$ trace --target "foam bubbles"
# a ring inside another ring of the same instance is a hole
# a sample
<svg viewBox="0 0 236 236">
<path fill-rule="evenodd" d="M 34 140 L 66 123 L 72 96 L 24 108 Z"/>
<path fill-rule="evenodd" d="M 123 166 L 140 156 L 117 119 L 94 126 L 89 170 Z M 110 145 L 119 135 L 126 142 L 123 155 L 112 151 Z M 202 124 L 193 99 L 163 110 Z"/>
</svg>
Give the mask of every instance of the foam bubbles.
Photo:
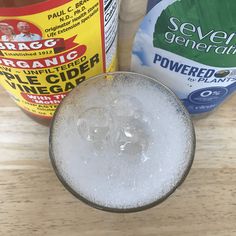
<svg viewBox="0 0 236 236">
<path fill-rule="evenodd" d="M 111 103 L 111 107 L 110 108 L 113 115 L 113 123 L 114 121 L 113 128 L 111 138 L 113 140 L 113 144 L 114 150 L 118 150 L 119 155 L 125 154 L 130 155 L 144 155 L 148 148 L 149 141 L 151 134 L 149 125 L 144 118 L 145 117 L 143 113 L 143 108 L 142 104 L 140 100 L 132 96 L 128 95 L 117 96 Z"/>
<path fill-rule="evenodd" d="M 140 115 L 138 114 L 141 113 L 142 113 L 142 103 L 136 98 L 132 96 L 128 95 L 121 95 L 123 96 L 119 96 L 113 100 L 111 104 L 111 108 L 114 113 L 114 116 L 123 117 L 131 117 L 135 118 Z"/>
<path fill-rule="evenodd" d="M 192 141 L 191 124 L 174 96 L 151 80 L 140 78 L 133 74 L 128 75 L 132 78 L 127 78 L 118 72 L 114 80 L 106 79 L 102 77 L 86 81 L 71 92 L 69 96 L 65 98 L 57 113 L 52 130 L 52 144 L 55 166 L 62 175 L 65 181 L 76 192 L 90 201 L 106 207 L 123 209 L 139 207 L 155 201 L 168 194 L 183 176 L 184 172 L 191 162 Z"/>
<path fill-rule="evenodd" d="M 92 145 L 91 148 L 95 148 L 96 150 L 100 150 L 104 149 L 107 144 L 109 138 L 110 132 L 110 127 L 112 123 L 112 120 L 109 111 L 101 107 L 93 107 L 86 110 L 78 116 L 77 125 L 78 132 L 84 142 L 88 142 Z"/>
</svg>

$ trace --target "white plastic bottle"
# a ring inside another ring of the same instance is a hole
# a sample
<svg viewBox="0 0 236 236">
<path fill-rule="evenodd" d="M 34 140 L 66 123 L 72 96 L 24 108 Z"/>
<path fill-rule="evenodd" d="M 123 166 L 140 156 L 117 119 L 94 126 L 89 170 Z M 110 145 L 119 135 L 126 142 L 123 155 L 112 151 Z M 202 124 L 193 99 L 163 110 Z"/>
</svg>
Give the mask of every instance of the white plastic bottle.
<svg viewBox="0 0 236 236">
<path fill-rule="evenodd" d="M 120 70 L 129 70 L 145 74 L 155 78 L 159 80 L 173 90 L 183 102 L 190 113 L 194 116 L 205 115 L 212 111 L 236 90 L 236 2 L 233 0 L 228 0 L 227 3 L 220 0 L 137 0 L 123 0 L 120 10 L 119 47 Z"/>
</svg>

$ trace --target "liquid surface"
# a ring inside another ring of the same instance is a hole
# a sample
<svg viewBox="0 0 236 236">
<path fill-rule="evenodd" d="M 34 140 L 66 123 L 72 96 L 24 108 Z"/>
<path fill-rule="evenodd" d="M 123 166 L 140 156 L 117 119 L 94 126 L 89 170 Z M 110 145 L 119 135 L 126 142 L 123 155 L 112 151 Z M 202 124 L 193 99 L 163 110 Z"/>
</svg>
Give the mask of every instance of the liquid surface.
<svg viewBox="0 0 236 236">
<path fill-rule="evenodd" d="M 52 133 L 52 148 L 56 167 L 67 184 L 78 194 L 92 202 L 105 207 L 123 209 L 140 207 L 158 200 L 170 192 L 183 176 L 191 160 L 192 136 L 189 122 L 175 98 L 170 95 L 168 91 L 158 86 L 155 82 L 138 78 L 133 75 L 128 79 L 118 74 L 116 79 L 94 79 L 83 82 L 80 86 L 73 90 L 60 107 L 55 118 Z"/>
</svg>

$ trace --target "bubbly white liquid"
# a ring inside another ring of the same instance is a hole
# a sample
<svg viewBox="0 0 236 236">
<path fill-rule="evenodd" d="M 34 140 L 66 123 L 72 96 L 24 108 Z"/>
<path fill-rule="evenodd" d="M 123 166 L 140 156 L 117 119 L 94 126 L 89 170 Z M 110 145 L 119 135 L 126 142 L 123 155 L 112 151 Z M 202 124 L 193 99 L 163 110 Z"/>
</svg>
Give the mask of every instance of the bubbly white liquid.
<svg viewBox="0 0 236 236">
<path fill-rule="evenodd" d="M 138 78 L 133 75 L 128 80 L 120 79 L 94 79 L 84 82 L 67 96 L 58 111 L 54 123 L 52 133 L 52 148 L 56 166 L 66 182 L 74 191 L 90 201 L 102 206 L 121 209 L 134 208 L 146 205 L 160 199 L 173 189 L 182 177 L 191 160 L 192 135 L 189 121 L 186 117 L 174 98 L 163 88 L 151 81 Z"/>
</svg>

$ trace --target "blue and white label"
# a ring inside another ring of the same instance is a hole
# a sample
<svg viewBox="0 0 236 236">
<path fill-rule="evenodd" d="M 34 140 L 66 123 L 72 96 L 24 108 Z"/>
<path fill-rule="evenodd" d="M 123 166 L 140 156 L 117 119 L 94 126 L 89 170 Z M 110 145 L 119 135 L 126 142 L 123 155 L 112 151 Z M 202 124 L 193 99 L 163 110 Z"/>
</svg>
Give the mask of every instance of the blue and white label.
<svg viewBox="0 0 236 236">
<path fill-rule="evenodd" d="M 208 64 L 199 62 L 199 58 L 189 58 L 185 57 L 176 51 L 176 53 L 167 50 L 166 47 L 161 47 L 154 46 L 154 40 L 155 30 L 158 25 L 158 19 L 161 15 L 163 11 L 177 1 L 175 0 L 151 0 L 148 5 L 148 12 L 141 24 L 134 40 L 132 55 L 131 70 L 140 73 L 153 77 L 167 86 L 175 92 L 177 96 L 181 99 L 188 110 L 192 114 L 199 114 L 209 112 L 215 108 L 227 98 L 231 94 L 236 90 L 236 67 L 224 67 L 224 62 L 222 62 L 222 67 L 216 66 L 212 66 L 212 62 Z M 196 29 L 201 39 L 205 38 L 211 33 L 213 34 L 212 39 L 217 42 L 216 37 L 220 38 L 220 32 L 214 33 L 210 30 L 208 34 L 204 32 L 189 23 L 182 23 L 178 30 L 181 30 L 183 34 L 188 36 Z M 177 31 L 177 23 L 179 23 L 173 12 L 168 12 L 169 16 L 165 16 L 167 20 L 166 24 L 170 24 L 170 30 Z M 162 32 L 165 39 L 165 44 L 170 45 L 174 39 L 180 44 L 184 44 L 184 38 L 176 36 L 173 40 L 168 32 Z M 203 49 L 204 44 L 202 43 L 197 46 L 198 52 L 204 49 L 206 53 L 207 48 Z M 177 2 L 180 4 L 185 0 L 182 0 Z M 192 43 L 189 39 L 188 44 Z M 224 36 L 222 32 L 222 37 Z M 179 50 L 181 51 L 181 46 Z"/>
</svg>

